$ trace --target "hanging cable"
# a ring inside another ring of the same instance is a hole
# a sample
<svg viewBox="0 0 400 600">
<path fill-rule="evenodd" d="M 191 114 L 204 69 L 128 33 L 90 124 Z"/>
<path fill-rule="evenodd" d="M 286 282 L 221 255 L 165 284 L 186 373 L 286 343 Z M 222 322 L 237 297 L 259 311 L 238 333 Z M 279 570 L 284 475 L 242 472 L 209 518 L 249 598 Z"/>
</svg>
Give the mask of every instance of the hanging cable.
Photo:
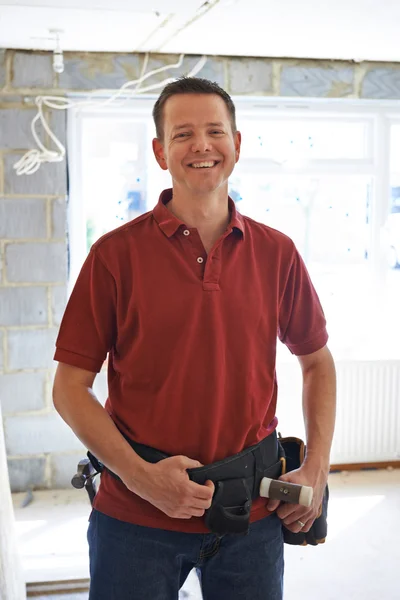
<svg viewBox="0 0 400 600">
<path fill-rule="evenodd" d="M 95 104 L 99 106 L 96 96 L 105 92 L 100 90 L 92 93 L 92 99 L 80 101 L 71 101 L 64 97 L 52 96 L 37 96 L 35 101 L 38 111 L 31 124 L 31 130 L 38 149 L 32 149 L 25 153 L 13 166 L 18 175 L 29 175 L 35 173 L 43 163 L 63 162 L 66 152 L 65 147 L 51 130 L 43 111 L 43 107 L 59 110 L 64 110 L 75 107 L 82 107 Z M 143 82 L 157 74 L 172 69 L 178 68 L 183 64 L 184 54 L 180 55 L 178 62 L 171 65 L 165 65 L 146 74 L 149 58 L 146 52 L 139 79 L 127 82 L 108 99 L 100 103 L 100 106 L 107 106 L 116 101 L 120 96 L 131 97 L 158 89 L 176 80 L 176 78 L 170 77 L 156 84 L 140 87 Z M 39 121 L 55 145 L 58 150 L 51 150 L 45 147 L 39 138 L 35 127 Z M 201 71 L 207 61 L 207 57 L 203 56 L 186 76 L 191 78 Z"/>
</svg>

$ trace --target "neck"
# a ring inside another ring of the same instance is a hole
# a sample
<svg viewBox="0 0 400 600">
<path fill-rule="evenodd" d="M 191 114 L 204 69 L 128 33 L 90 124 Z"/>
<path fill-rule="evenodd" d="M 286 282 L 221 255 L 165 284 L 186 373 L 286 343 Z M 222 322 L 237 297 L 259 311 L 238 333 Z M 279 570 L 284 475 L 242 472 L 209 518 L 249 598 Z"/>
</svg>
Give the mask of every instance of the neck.
<svg viewBox="0 0 400 600">
<path fill-rule="evenodd" d="M 186 193 L 181 193 L 174 189 L 172 200 L 167 204 L 167 208 L 178 218 L 182 221 L 189 227 L 197 229 L 207 252 L 225 231 L 229 223 L 230 219 L 227 190 L 215 194 L 192 196 Z"/>
</svg>

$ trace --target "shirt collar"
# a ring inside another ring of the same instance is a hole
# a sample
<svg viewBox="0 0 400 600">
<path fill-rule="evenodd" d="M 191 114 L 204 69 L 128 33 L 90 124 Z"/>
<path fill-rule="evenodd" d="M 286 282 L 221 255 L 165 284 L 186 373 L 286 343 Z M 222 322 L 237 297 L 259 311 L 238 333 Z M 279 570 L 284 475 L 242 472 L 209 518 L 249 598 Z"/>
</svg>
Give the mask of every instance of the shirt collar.
<svg viewBox="0 0 400 600">
<path fill-rule="evenodd" d="M 166 189 L 161 194 L 158 202 L 153 211 L 153 215 L 161 230 L 169 237 L 173 236 L 181 226 L 186 226 L 186 224 L 171 213 L 165 205 L 172 199 L 172 189 Z M 231 214 L 230 225 L 231 230 L 239 231 L 244 240 L 245 228 L 243 216 L 237 211 L 235 204 L 229 196 L 228 200 L 230 213 Z"/>
</svg>

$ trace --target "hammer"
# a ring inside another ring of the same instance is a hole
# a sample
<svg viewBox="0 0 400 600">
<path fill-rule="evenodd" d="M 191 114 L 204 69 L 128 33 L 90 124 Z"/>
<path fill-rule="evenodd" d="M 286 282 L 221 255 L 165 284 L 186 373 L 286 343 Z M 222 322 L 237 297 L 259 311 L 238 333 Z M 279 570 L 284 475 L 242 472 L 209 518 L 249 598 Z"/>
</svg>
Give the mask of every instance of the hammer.
<svg viewBox="0 0 400 600">
<path fill-rule="evenodd" d="M 282 501 L 301 505 L 307 507 L 311 506 L 313 495 L 313 489 L 312 487 L 286 482 L 287 481 L 276 480 L 264 477 L 261 482 L 260 489 L 260 496 Z"/>
</svg>

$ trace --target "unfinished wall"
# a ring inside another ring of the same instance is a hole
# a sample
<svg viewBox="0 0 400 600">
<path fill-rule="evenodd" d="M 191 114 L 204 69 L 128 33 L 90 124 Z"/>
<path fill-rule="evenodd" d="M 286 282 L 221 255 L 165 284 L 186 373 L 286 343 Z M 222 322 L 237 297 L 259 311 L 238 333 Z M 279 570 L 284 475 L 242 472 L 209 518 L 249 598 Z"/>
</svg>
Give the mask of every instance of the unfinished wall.
<svg viewBox="0 0 400 600">
<path fill-rule="evenodd" d="M 0 50 L 0 395 L 6 440 L 11 487 L 15 491 L 35 487 L 67 487 L 77 462 L 83 454 L 82 446 L 52 408 L 51 389 L 55 366 L 52 360 L 55 339 L 66 299 L 67 263 L 66 215 L 67 199 L 67 172 L 65 163 L 45 164 L 32 176 L 17 176 L 12 166 L 24 152 L 35 147 L 29 125 L 36 113 L 33 100 L 39 94 L 66 94 L 70 91 L 115 90 L 127 81 L 139 77 L 143 55 L 66 53 L 65 70 L 59 77 L 52 72 L 50 53 Z M 234 95 L 285 96 L 289 97 L 400 99 L 400 66 L 395 64 L 359 63 L 212 57 L 199 75 L 216 81 Z M 195 65 L 199 57 L 188 56 L 180 69 L 156 75 L 149 84 L 177 74 L 185 74 Z M 65 140 L 66 112 L 56 111 L 50 114 L 52 125 L 61 140 Z M 163 65 L 176 63 L 176 56 L 156 55 L 149 60 L 148 71 Z"/>
</svg>

